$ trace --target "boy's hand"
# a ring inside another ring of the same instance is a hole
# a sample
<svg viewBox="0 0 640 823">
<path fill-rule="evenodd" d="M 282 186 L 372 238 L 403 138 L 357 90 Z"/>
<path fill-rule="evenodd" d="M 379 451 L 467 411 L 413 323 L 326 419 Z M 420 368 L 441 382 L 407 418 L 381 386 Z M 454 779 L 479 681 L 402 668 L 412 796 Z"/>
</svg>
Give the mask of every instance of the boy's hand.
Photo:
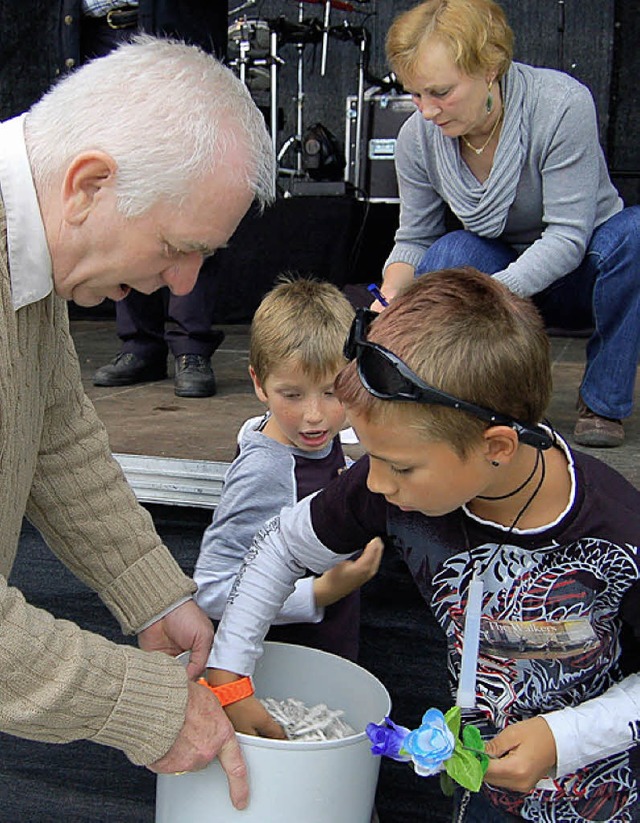
<svg viewBox="0 0 640 823">
<path fill-rule="evenodd" d="M 224 707 L 224 710 L 236 731 L 256 736 L 278 739 L 287 739 L 282 728 L 270 715 L 257 698 L 250 696 Z M 239 675 L 225 670 L 209 668 L 206 671 L 206 681 L 213 686 L 218 686 L 232 682 L 239 679 Z"/>
<path fill-rule="evenodd" d="M 547 777 L 555 765 L 557 756 L 554 737 L 549 727 L 543 717 L 536 717 L 510 725 L 485 745 L 486 752 L 499 758 L 491 761 L 485 776 L 486 783 L 524 793 L 531 791 L 540 779 Z"/>
<path fill-rule="evenodd" d="M 316 603 L 319 607 L 326 607 L 336 602 L 360 587 L 372 578 L 377 573 L 381 561 L 384 545 L 381 537 L 376 537 L 367 544 L 361 554 L 354 560 L 349 559 L 342 562 L 327 571 L 314 581 L 314 592 Z"/>
<path fill-rule="evenodd" d="M 252 696 L 236 702 L 225 707 L 228 716 L 236 731 L 245 733 L 250 735 L 276 739 L 286 739 L 286 734 L 282 728 L 267 711 L 256 697 Z"/>
</svg>

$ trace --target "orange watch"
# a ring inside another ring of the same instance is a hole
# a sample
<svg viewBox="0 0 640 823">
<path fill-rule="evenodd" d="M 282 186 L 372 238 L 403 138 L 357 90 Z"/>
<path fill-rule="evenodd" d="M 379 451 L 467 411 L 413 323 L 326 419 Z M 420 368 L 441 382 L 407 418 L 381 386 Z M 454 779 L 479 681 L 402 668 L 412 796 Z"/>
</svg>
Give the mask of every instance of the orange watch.
<svg viewBox="0 0 640 823">
<path fill-rule="evenodd" d="M 253 695 L 255 690 L 250 676 L 244 676 L 239 679 L 226 684 L 215 686 L 208 683 L 205 678 L 200 678 L 197 682 L 207 688 L 214 693 L 223 707 L 231 704 Z"/>
</svg>

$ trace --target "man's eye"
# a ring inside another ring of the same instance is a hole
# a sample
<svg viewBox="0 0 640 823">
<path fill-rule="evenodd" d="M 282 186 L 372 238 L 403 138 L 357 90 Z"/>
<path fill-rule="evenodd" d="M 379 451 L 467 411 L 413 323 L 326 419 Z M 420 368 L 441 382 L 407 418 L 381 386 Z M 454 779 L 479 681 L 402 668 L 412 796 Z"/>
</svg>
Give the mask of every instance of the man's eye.
<svg viewBox="0 0 640 823">
<path fill-rule="evenodd" d="M 184 253 L 169 243 L 165 242 L 164 249 L 166 256 L 171 257 L 181 256 Z"/>
</svg>

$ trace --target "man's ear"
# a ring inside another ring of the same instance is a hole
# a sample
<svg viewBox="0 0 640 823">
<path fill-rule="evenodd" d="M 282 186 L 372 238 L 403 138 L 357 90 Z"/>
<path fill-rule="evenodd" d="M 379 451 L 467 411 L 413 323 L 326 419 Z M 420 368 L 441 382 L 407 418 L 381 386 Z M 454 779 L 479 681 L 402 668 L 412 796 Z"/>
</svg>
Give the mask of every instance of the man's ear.
<svg viewBox="0 0 640 823">
<path fill-rule="evenodd" d="M 253 367 L 249 364 L 249 374 L 252 380 L 254 388 L 255 393 L 258 399 L 263 403 L 268 404 L 268 398 L 262 387 L 259 379 Z"/>
<path fill-rule="evenodd" d="M 99 151 L 89 151 L 80 154 L 73 158 L 65 174 L 62 187 L 63 211 L 64 220 L 73 225 L 79 225 L 84 221 L 95 204 L 97 198 L 104 189 L 108 187 L 113 190 L 117 165 L 115 161 L 109 154 Z"/>
</svg>

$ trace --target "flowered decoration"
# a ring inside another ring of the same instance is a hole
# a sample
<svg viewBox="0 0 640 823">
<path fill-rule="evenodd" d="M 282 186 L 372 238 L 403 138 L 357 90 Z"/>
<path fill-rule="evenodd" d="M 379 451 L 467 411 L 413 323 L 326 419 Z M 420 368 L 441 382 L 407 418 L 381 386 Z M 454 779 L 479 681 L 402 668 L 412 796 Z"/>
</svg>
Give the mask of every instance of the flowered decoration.
<svg viewBox="0 0 640 823">
<path fill-rule="evenodd" d="M 489 763 L 489 757 L 484 751 L 484 743 L 478 730 L 473 726 L 464 726 L 461 739 L 461 710 L 457 705 L 444 714 L 438 709 L 430 708 L 423 716 L 420 728 L 412 730 L 396 724 L 387 716 L 382 724 L 369 723 L 366 732 L 372 744 L 371 750 L 374 755 L 383 755 L 402 762 L 410 762 L 418 776 L 431 776 L 439 774 L 444 794 L 453 794 L 453 781 L 472 791 L 479 791 Z"/>
</svg>

